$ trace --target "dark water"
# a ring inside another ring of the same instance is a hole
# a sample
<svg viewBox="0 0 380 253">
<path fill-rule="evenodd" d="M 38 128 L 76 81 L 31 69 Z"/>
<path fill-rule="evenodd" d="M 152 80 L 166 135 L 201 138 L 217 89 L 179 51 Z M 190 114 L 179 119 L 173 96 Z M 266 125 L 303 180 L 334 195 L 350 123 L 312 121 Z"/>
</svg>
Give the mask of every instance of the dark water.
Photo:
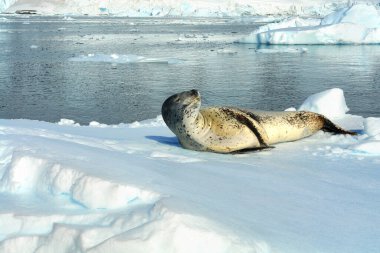
<svg viewBox="0 0 380 253">
<path fill-rule="evenodd" d="M 176 92 L 195 88 L 201 91 L 204 105 L 231 105 L 258 109 L 283 110 L 292 106 L 297 107 L 311 94 L 335 87 L 345 90 L 346 101 L 352 113 L 367 116 L 380 116 L 380 46 L 302 46 L 308 49 L 307 53 L 287 53 L 263 54 L 255 52 L 256 45 L 244 45 L 231 43 L 236 39 L 248 34 L 259 24 L 247 20 L 219 19 L 133 19 L 104 17 L 98 18 L 85 17 L 66 20 L 61 17 L 34 17 L 26 18 L 3 16 L 8 20 L 0 19 L 0 118 L 25 118 L 56 122 L 65 117 L 84 124 L 92 120 L 109 124 L 152 118 L 160 114 L 161 105 L 166 97 Z M 113 64 L 105 62 L 73 62 L 69 58 L 83 54 L 132 54 L 147 57 L 168 57 L 184 60 L 180 64 L 148 63 Z M 236 54 L 218 53 L 219 49 L 231 50 Z"/>
</svg>

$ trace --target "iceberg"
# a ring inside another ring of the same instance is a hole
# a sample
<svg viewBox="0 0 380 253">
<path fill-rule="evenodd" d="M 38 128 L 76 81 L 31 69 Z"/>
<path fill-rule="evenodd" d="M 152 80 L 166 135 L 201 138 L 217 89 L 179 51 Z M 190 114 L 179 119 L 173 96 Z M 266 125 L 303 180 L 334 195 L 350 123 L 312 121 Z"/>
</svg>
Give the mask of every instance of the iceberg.
<svg viewBox="0 0 380 253">
<path fill-rule="evenodd" d="M 18 0 L 1 0 L 0 3 L 0 13 L 4 12 L 6 10 L 16 2 Z"/>
<path fill-rule="evenodd" d="M 322 19 L 305 19 L 297 17 L 284 20 L 278 23 L 274 23 L 262 26 L 255 30 L 250 35 L 239 40 L 236 42 L 243 43 L 270 44 L 359 44 L 376 44 L 380 43 L 380 15 L 378 7 L 374 5 L 360 3 L 340 9 L 326 16 Z"/>
<path fill-rule="evenodd" d="M 111 15 L 135 17 L 161 17 L 165 16 L 180 17 L 227 17 L 281 15 L 282 16 L 307 16 L 320 17 L 325 16 L 331 12 L 349 5 L 351 1 L 343 0 L 316 0 L 312 1 L 304 0 L 293 1 L 285 0 L 273 0 L 269 1 L 255 0 L 222 0 L 218 1 L 214 0 L 152 0 L 148 1 L 136 0 L 77 0 L 67 1 L 48 0 L 44 1 L 30 0 L 3 0 L 0 4 L 0 11 L 14 12 L 18 10 L 27 9 L 36 10 L 38 14 L 51 15 L 57 14 L 92 15 Z M 360 2 L 376 2 L 376 0 L 357 0 Z"/>
</svg>

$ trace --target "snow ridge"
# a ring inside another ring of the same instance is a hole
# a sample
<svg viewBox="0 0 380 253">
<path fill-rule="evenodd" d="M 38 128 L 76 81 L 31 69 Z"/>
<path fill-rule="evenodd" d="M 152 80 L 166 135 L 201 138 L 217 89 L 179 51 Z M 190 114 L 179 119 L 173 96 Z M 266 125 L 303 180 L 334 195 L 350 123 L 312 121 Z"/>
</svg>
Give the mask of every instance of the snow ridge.
<svg viewBox="0 0 380 253">
<path fill-rule="evenodd" d="M 46 252 L 123 252 L 127 251 L 138 252 L 182 252 L 233 252 L 268 252 L 268 246 L 262 242 L 248 244 L 238 238 L 225 232 L 212 222 L 201 217 L 183 213 L 176 213 L 165 206 L 165 197 L 158 193 L 139 187 L 120 183 L 86 173 L 80 168 L 68 166 L 26 150 L 20 150 L 10 144 L 4 142 L 0 151 L 0 197 L 5 196 L 18 206 L 19 211 L 0 211 L 0 252 L 19 252 L 23 253 Z M 56 211 L 44 213 L 39 210 L 33 210 L 23 211 L 22 199 L 28 199 L 41 205 L 47 205 L 47 210 L 55 205 Z M 44 138 L 58 138 L 51 135 Z"/>
</svg>

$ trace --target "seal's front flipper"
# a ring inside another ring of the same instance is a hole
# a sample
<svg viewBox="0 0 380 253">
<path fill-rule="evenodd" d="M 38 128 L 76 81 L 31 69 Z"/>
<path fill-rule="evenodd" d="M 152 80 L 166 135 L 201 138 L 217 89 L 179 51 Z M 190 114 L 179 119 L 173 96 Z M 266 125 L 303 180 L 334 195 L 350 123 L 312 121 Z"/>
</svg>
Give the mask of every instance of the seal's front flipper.
<svg viewBox="0 0 380 253">
<path fill-rule="evenodd" d="M 259 147 L 251 148 L 247 148 L 239 150 L 232 152 L 232 154 L 242 154 L 250 152 L 255 152 L 268 151 L 276 147 L 272 146 L 261 146 Z"/>
</svg>

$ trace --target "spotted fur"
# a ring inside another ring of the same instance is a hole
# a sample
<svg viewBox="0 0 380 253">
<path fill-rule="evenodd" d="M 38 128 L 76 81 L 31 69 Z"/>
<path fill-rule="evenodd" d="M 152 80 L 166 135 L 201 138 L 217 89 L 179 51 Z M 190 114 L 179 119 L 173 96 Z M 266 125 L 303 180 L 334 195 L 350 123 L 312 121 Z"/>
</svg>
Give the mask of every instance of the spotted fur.
<svg viewBox="0 0 380 253">
<path fill-rule="evenodd" d="M 266 148 L 271 148 L 270 144 L 289 141 L 294 141 L 311 135 L 320 130 L 341 134 L 349 134 L 354 135 L 355 133 L 345 130 L 335 124 L 323 116 L 319 114 L 311 112 L 273 112 L 242 109 L 231 107 L 210 107 L 201 109 L 201 101 L 199 92 L 196 90 L 192 90 L 176 94 L 170 97 L 163 103 L 162 110 L 163 119 L 167 125 L 176 135 L 184 148 L 195 150 L 225 153 L 248 150 L 260 150 Z"/>
</svg>

